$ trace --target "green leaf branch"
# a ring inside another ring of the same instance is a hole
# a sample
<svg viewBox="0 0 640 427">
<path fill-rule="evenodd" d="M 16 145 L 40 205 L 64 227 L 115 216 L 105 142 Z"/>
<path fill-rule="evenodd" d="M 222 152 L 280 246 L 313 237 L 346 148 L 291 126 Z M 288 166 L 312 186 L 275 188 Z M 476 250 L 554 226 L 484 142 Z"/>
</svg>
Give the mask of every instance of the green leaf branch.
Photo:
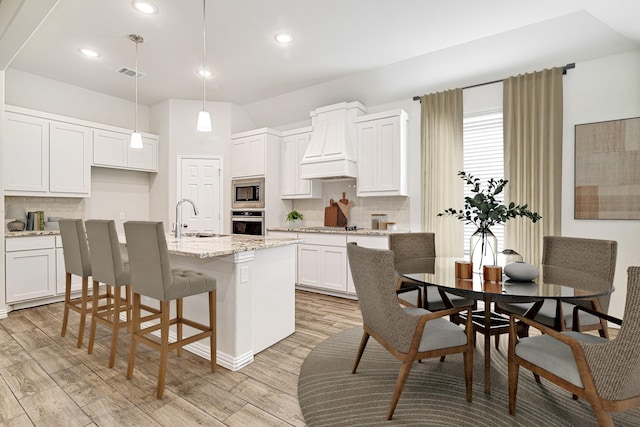
<svg viewBox="0 0 640 427">
<path fill-rule="evenodd" d="M 502 179 L 496 180 L 492 178 L 488 180 L 486 189 L 481 189 L 480 179 L 468 174 L 463 171 L 459 171 L 458 176 L 468 185 L 472 186 L 471 192 L 475 194 L 470 197 L 465 197 L 464 209 L 459 210 L 452 208 L 445 209 L 444 212 L 438 213 L 437 216 L 453 216 L 467 224 L 472 224 L 479 228 L 491 228 L 493 225 L 505 223 L 512 218 L 519 217 L 525 217 L 530 219 L 534 223 L 543 218 L 537 212 L 533 212 L 529 209 L 527 204 L 517 205 L 512 202 L 506 205 L 496 198 L 501 194 L 509 181 Z"/>
</svg>

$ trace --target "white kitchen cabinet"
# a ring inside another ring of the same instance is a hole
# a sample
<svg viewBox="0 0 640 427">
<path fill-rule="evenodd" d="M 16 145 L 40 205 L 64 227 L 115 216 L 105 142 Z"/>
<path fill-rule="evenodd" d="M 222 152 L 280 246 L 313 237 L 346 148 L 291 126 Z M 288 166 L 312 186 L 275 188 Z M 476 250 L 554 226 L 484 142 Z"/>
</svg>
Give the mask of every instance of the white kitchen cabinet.
<svg viewBox="0 0 640 427">
<path fill-rule="evenodd" d="M 130 134 L 101 129 L 94 129 L 93 134 L 93 165 L 97 167 L 106 167 L 136 170 L 157 172 L 158 140 L 154 137 L 143 135 L 142 140 L 143 144 L 143 148 L 138 149 L 129 147 Z"/>
<path fill-rule="evenodd" d="M 370 236 L 366 235 L 362 236 L 358 235 L 347 235 L 347 243 L 352 242 L 356 243 L 360 246 L 367 248 L 376 249 L 389 249 L 388 236 Z M 347 292 L 353 294 L 357 293 L 355 287 L 351 273 L 351 272 L 347 257 Z"/>
<path fill-rule="evenodd" d="M 232 135 L 231 168 L 231 174 L 232 178 L 239 178 L 261 176 L 265 176 L 267 169 L 267 158 L 272 156 L 274 151 L 277 150 L 277 158 L 273 159 L 279 164 L 281 133 L 272 129 L 262 128 Z"/>
<path fill-rule="evenodd" d="M 53 296 L 56 291 L 56 261 L 55 236 L 34 236 L 6 239 L 5 256 L 6 303 L 14 303 L 32 299 Z"/>
<path fill-rule="evenodd" d="M 90 172 L 91 162 L 91 132 L 89 128 L 73 124 L 51 121 L 50 126 L 49 155 L 49 190 L 52 193 L 90 196 L 91 178 Z"/>
<path fill-rule="evenodd" d="M 39 193 L 46 194 L 48 190 L 49 164 L 49 120 L 31 116 L 6 112 L 5 116 L 3 165 L 4 175 L 4 188 L 7 193 L 16 192 Z"/>
<path fill-rule="evenodd" d="M 309 144 L 312 127 L 306 127 L 289 131 L 283 132 L 281 152 L 281 174 L 280 178 L 281 190 L 281 198 L 286 199 L 315 198 L 322 198 L 322 183 L 319 181 L 303 179 L 300 178 L 300 163 Z"/>
<path fill-rule="evenodd" d="M 298 243 L 298 285 L 313 287 L 332 292 L 346 293 L 347 287 L 346 241 L 346 235 L 314 233 L 305 233 L 301 237 L 305 243 Z"/>
<path fill-rule="evenodd" d="M 89 197 L 91 185 L 90 178 L 90 165 L 91 153 L 90 130 L 83 126 L 51 120 L 26 114 L 19 114 L 12 112 L 5 112 L 4 169 L 5 195 L 80 197 Z"/>
<path fill-rule="evenodd" d="M 408 196 L 407 177 L 407 127 L 408 115 L 403 109 L 362 116 L 356 119 L 357 131 L 357 197 L 385 196 Z"/>
</svg>

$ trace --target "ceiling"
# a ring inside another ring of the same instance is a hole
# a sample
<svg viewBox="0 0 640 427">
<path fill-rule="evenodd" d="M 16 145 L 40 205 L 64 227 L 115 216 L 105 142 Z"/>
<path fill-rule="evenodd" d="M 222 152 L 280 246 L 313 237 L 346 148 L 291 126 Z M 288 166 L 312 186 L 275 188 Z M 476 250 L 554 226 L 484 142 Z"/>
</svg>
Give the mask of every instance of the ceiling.
<svg viewBox="0 0 640 427">
<path fill-rule="evenodd" d="M 207 0 L 207 67 L 215 73 L 206 83 L 207 100 L 233 102 L 243 106 L 299 90 L 349 78 L 356 83 L 359 77 L 409 61 L 419 64 L 437 58 L 441 65 L 431 77 L 445 79 L 453 73 L 479 76 L 498 61 L 505 70 L 513 62 L 550 53 L 563 48 L 572 54 L 556 57 L 577 61 L 607 52 L 613 53 L 640 47 L 640 3 L 636 0 L 543 0 L 531 1 L 493 0 L 249 0 Z M 147 75 L 139 81 L 139 102 L 149 106 L 166 99 L 202 99 L 202 81 L 197 72 L 202 66 L 202 0 L 151 0 L 158 9 L 157 15 L 145 16 L 134 9 L 130 0 L 0 0 L 0 68 L 12 68 L 132 101 L 134 80 L 115 71 L 122 66 L 134 68 L 135 46 L 128 34 L 141 34 L 145 40 L 139 47 L 139 70 Z M 295 35 L 295 41 L 286 47 L 275 43 L 274 36 L 277 31 L 287 31 Z M 77 53 L 80 47 L 90 47 L 102 53 L 99 58 L 86 58 Z M 425 86 L 408 75 L 402 79 L 414 91 Z M 462 55 L 473 62 L 459 64 Z"/>
</svg>

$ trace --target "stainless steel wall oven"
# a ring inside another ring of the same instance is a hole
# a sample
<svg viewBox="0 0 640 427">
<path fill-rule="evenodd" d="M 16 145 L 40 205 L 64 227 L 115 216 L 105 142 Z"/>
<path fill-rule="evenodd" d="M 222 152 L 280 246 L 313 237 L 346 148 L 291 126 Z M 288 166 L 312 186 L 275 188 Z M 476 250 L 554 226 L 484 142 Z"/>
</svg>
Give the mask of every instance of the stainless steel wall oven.
<svg viewBox="0 0 640 427">
<path fill-rule="evenodd" d="M 231 216 L 232 234 L 240 234 L 262 236 L 265 234 L 264 217 L 264 211 L 239 211 L 233 210 Z"/>
</svg>

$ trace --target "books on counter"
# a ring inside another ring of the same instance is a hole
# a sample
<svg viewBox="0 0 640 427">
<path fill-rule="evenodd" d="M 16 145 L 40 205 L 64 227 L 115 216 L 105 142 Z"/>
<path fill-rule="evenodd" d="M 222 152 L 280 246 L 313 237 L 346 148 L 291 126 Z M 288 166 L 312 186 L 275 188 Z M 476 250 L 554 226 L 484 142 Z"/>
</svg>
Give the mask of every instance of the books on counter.
<svg viewBox="0 0 640 427">
<path fill-rule="evenodd" d="M 28 211 L 27 214 L 27 220 L 26 231 L 30 231 L 45 230 L 45 220 L 44 211 Z"/>
</svg>

